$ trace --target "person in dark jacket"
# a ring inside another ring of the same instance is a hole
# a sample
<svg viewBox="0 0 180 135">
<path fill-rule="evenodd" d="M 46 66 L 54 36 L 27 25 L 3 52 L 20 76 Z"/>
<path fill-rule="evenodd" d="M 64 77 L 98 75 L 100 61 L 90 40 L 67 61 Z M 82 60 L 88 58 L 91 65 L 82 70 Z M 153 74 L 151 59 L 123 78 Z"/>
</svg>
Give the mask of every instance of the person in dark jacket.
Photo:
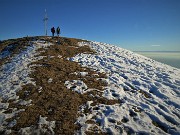
<svg viewBox="0 0 180 135">
<path fill-rule="evenodd" d="M 52 36 L 54 36 L 55 30 L 55 28 L 53 27 L 51 28 Z"/>
<path fill-rule="evenodd" d="M 59 37 L 60 31 L 59 25 L 56 30 L 57 34 L 58 38 Z"/>
</svg>

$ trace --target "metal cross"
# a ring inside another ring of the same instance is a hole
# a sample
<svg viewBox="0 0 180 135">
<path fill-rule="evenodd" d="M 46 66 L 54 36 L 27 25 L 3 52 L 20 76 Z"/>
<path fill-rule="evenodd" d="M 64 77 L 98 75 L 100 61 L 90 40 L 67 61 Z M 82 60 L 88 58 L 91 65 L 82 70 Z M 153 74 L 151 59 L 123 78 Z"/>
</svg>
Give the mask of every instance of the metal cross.
<svg viewBox="0 0 180 135">
<path fill-rule="evenodd" d="M 46 9 L 45 10 L 45 15 L 43 20 L 44 22 L 45 35 L 47 36 L 47 23 L 48 19 Z"/>
</svg>

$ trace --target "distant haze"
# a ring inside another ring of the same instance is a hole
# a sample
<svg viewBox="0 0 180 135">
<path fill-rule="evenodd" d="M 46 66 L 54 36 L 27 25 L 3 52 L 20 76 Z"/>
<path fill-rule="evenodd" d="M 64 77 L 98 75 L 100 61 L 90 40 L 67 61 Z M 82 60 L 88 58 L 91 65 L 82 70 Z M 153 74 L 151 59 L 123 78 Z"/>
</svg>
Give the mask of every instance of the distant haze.
<svg viewBox="0 0 180 135">
<path fill-rule="evenodd" d="M 146 52 L 144 51 L 140 51 L 142 52 L 135 52 L 145 56 L 153 59 L 163 63 L 166 64 L 167 64 L 180 69 L 180 52 L 150 52 L 146 51 Z"/>
</svg>

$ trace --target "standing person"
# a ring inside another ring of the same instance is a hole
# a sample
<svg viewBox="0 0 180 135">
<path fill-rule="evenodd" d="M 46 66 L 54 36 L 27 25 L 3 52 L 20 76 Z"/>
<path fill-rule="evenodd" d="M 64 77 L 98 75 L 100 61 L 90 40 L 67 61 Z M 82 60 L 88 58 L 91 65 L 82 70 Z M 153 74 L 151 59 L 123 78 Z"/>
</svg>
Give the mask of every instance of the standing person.
<svg viewBox="0 0 180 135">
<path fill-rule="evenodd" d="M 56 30 L 57 34 L 58 38 L 59 37 L 60 31 L 59 25 Z"/>
<path fill-rule="evenodd" d="M 55 28 L 53 27 L 51 28 L 52 36 L 54 36 L 55 30 Z"/>
</svg>

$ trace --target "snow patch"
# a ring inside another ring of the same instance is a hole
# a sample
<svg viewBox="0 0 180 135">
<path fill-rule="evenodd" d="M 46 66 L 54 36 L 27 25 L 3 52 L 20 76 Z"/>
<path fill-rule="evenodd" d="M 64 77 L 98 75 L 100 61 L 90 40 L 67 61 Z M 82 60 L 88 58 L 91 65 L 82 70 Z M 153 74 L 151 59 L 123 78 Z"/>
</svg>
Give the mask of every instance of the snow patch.
<svg viewBox="0 0 180 135">
<path fill-rule="evenodd" d="M 86 93 L 88 91 L 88 87 L 87 86 L 83 81 L 79 80 L 74 80 L 70 81 L 66 81 L 65 84 L 67 88 L 73 90 L 71 91 L 75 91 L 81 94 Z"/>
<path fill-rule="evenodd" d="M 89 72 L 76 72 L 73 74 L 78 75 L 79 75 L 83 77 L 89 74 L 87 73 Z"/>
<path fill-rule="evenodd" d="M 48 83 L 50 83 L 54 80 L 51 78 L 50 78 L 48 79 Z"/>
</svg>

